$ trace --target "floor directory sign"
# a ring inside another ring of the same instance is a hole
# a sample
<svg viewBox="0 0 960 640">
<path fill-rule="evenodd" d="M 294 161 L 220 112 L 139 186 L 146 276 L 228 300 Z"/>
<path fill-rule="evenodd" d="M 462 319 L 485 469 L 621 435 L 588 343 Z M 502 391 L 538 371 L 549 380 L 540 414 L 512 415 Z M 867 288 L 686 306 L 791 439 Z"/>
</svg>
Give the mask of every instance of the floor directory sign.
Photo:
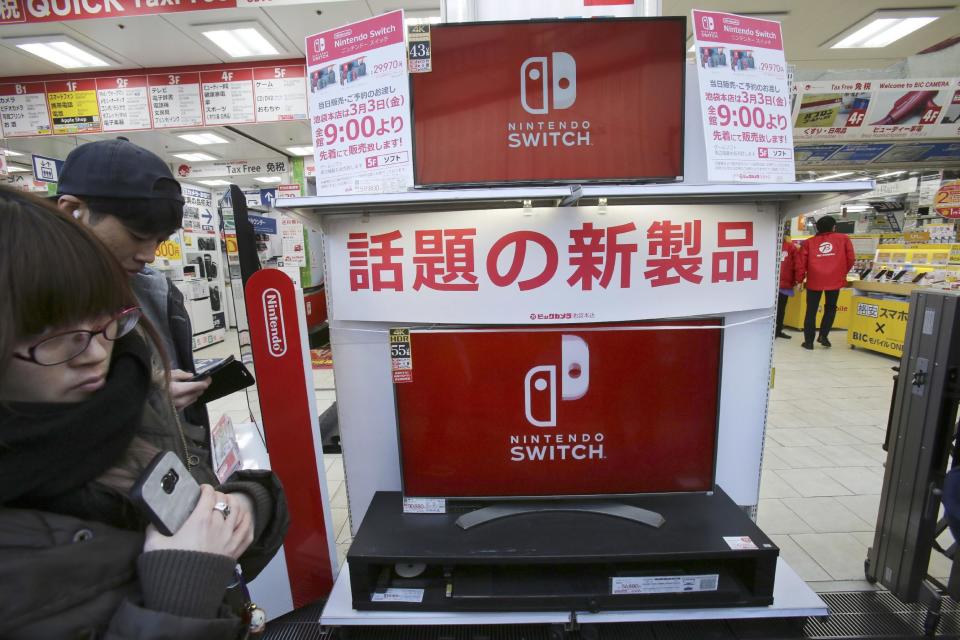
<svg viewBox="0 0 960 640">
<path fill-rule="evenodd" d="M 96 78 L 97 92 L 103 131 L 120 131 L 150 129 L 151 124 L 147 76 L 129 76 L 123 77 Z"/>
<path fill-rule="evenodd" d="M 42 82 L 33 83 L 16 83 L 0 85 L 0 124 L 4 137 L 46 135 L 52 132 L 50 117 L 47 105 L 45 88 Z"/>
<path fill-rule="evenodd" d="M 793 182 L 795 177 L 789 91 L 780 22 L 716 12 L 693 10 L 693 26 L 696 51 L 695 60 L 698 75 L 708 168 L 708 180 L 718 182 Z"/>
<path fill-rule="evenodd" d="M 409 92 L 402 10 L 389 13 L 306 37 L 308 101 L 317 171 L 317 194 L 324 195 L 402 192 L 413 186 L 413 175 Z"/>
</svg>

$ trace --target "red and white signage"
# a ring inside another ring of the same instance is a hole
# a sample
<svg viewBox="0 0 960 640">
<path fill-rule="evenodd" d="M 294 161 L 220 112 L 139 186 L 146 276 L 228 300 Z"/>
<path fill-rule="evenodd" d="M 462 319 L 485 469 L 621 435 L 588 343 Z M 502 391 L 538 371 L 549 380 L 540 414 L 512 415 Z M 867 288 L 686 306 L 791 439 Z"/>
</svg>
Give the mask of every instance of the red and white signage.
<svg viewBox="0 0 960 640">
<path fill-rule="evenodd" d="M 43 82 L 17 83 L 0 85 L 0 125 L 3 137 L 10 137 L 44 135 L 49 135 L 52 131 L 50 116 L 47 104 L 46 91 Z"/>
<path fill-rule="evenodd" d="M 960 78 L 932 78 L 909 80 L 904 79 L 829 81 L 806 82 L 801 84 L 793 113 L 794 137 L 799 140 L 824 140 L 950 138 L 960 137 Z"/>
<path fill-rule="evenodd" d="M 722 323 L 714 318 L 610 325 L 515 329 L 410 330 L 410 381 L 394 385 L 404 493 L 408 496 L 469 498 L 517 496 L 605 495 L 712 490 L 717 432 Z"/>
<path fill-rule="evenodd" d="M 396 11 L 307 37 L 306 42 L 309 93 L 308 100 L 317 169 L 317 195 L 402 192 L 413 186 L 412 151 L 410 129 L 410 105 L 404 36 L 403 11 Z"/>
<path fill-rule="evenodd" d="M 126 76 L 120 77 L 96 78 L 98 102 L 104 132 L 150 129 L 152 125 L 150 114 L 150 94 L 146 76 Z"/>
<path fill-rule="evenodd" d="M 200 89 L 200 78 L 198 73 L 176 73 L 148 75 L 150 89 L 151 109 L 154 125 L 156 129 L 179 127 L 203 126 L 203 108 Z"/>
<path fill-rule="evenodd" d="M 101 18 L 121 18 L 134 16 L 229 8 L 238 7 L 238 0 L 3 0 L 0 4 L 0 24 L 64 22 L 68 21 Z"/>
<path fill-rule="evenodd" d="M 79 79 L 44 83 L 53 126 L 53 134 L 97 133 L 101 130 L 100 117 L 95 79 Z"/>
<path fill-rule="evenodd" d="M 243 70 L 201 72 L 201 77 L 204 111 L 204 119 L 206 126 L 251 123 L 255 121 L 255 114 L 253 84 L 253 72 L 249 69 Z"/>
<path fill-rule="evenodd" d="M 253 70 L 254 77 L 255 115 L 257 122 L 272 122 L 307 118 L 306 83 L 306 71 L 303 65 L 258 68 Z"/>
<path fill-rule="evenodd" d="M 338 320 L 431 322 L 440 317 L 450 323 L 566 323 L 690 316 L 770 308 L 776 268 L 776 214 L 773 208 L 735 205 L 616 207 L 603 216 L 594 208 L 538 209 L 536 215 L 524 216 L 521 210 L 437 213 L 414 216 L 382 215 L 362 222 L 358 217 L 330 219 L 324 223 L 331 272 L 327 285 L 333 305 L 331 315 Z"/>
<path fill-rule="evenodd" d="M 417 185 L 596 180 L 673 180 L 682 175 L 685 20 L 679 18 L 598 21 L 585 20 L 437 25 L 431 29 L 432 71 L 412 76 Z"/>
<path fill-rule="evenodd" d="M 960 218 L 960 180 L 951 180 L 943 183 L 935 194 L 934 203 L 934 208 L 937 213 L 945 218 L 954 219 Z"/>
<path fill-rule="evenodd" d="M 700 101 L 705 140 L 708 180 L 720 182 L 793 182 L 795 178 L 792 131 L 790 124 L 790 95 L 780 22 L 717 12 L 693 10 L 693 21 L 696 65 L 700 90 Z"/>
</svg>

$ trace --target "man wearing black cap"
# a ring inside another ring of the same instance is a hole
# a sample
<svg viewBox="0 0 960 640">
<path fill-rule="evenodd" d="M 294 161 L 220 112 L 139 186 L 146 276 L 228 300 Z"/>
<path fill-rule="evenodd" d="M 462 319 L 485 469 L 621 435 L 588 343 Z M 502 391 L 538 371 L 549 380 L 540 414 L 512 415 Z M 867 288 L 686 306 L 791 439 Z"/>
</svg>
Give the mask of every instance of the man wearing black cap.
<svg viewBox="0 0 960 640">
<path fill-rule="evenodd" d="M 154 260 L 157 246 L 181 227 L 184 201 L 179 185 L 164 161 L 153 153 L 122 138 L 92 142 L 78 146 L 66 157 L 58 186 L 58 207 L 88 226 L 107 246 L 131 277 L 131 285 L 144 313 L 158 331 L 171 364 L 171 381 L 169 390 L 175 405 L 193 425 L 207 425 L 206 410 L 201 406 L 192 406 L 209 384 L 209 380 L 188 382 L 193 370 L 192 330 L 181 293 L 165 276 L 145 266 Z"/>
</svg>

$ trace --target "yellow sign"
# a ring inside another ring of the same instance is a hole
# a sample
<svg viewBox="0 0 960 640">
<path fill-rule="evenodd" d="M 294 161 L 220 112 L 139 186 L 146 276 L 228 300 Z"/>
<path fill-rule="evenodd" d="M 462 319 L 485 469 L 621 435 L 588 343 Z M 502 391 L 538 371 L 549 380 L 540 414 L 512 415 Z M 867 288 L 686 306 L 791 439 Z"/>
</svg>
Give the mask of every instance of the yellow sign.
<svg viewBox="0 0 960 640">
<path fill-rule="evenodd" d="M 225 240 L 226 252 L 230 255 L 234 255 L 238 254 L 238 244 L 236 234 L 226 233 L 225 236 Z"/>
<path fill-rule="evenodd" d="M 898 357 L 902 355 L 908 317 L 909 305 L 907 301 L 861 297 L 853 297 L 847 340 L 850 345 L 863 348 Z"/>
<path fill-rule="evenodd" d="M 792 297 L 788 299 L 787 307 L 785 312 L 784 321 L 785 326 L 802 330 L 806 311 L 806 289 L 797 289 L 797 293 Z M 836 315 L 833 328 L 838 329 L 843 329 L 847 328 L 850 306 L 853 295 L 853 289 L 849 288 L 840 289 L 838 298 Z M 822 295 L 816 318 L 817 326 L 819 326 L 823 316 L 825 299 Z"/>
<path fill-rule="evenodd" d="M 179 243 L 171 240 L 166 240 L 158 245 L 156 252 L 156 257 L 170 261 L 178 261 L 182 260 L 182 253 Z"/>
<path fill-rule="evenodd" d="M 930 233 L 922 231 L 904 231 L 904 240 L 908 243 L 927 243 L 930 239 Z"/>
<path fill-rule="evenodd" d="M 97 94 L 96 90 L 76 90 L 78 91 L 57 92 L 49 93 L 48 98 L 51 109 L 51 114 L 54 134 L 70 134 L 96 131 L 100 130 Z"/>
</svg>

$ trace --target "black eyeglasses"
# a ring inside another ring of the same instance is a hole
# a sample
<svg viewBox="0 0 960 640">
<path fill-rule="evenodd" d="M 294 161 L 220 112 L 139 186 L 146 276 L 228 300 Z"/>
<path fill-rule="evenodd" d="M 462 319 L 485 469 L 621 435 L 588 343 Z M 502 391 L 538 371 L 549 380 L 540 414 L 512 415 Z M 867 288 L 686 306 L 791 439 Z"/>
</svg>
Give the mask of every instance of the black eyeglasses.
<svg viewBox="0 0 960 640">
<path fill-rule="evenodd" d="M 26 356 L 16 353 L 12 354 L 16 358 L 44 366 L 51 366 L 61 364 L 77 357 L 85 351 L 94 337 L 101 334 L 108 340 L 114 341 L 130 333 L 136 326 L 143 315 L 139 307 L 129 307 L 117 312 L 100 330 L 79 330 L 67 332 L 47 337 L 29 348 Z"/>
</svg>

